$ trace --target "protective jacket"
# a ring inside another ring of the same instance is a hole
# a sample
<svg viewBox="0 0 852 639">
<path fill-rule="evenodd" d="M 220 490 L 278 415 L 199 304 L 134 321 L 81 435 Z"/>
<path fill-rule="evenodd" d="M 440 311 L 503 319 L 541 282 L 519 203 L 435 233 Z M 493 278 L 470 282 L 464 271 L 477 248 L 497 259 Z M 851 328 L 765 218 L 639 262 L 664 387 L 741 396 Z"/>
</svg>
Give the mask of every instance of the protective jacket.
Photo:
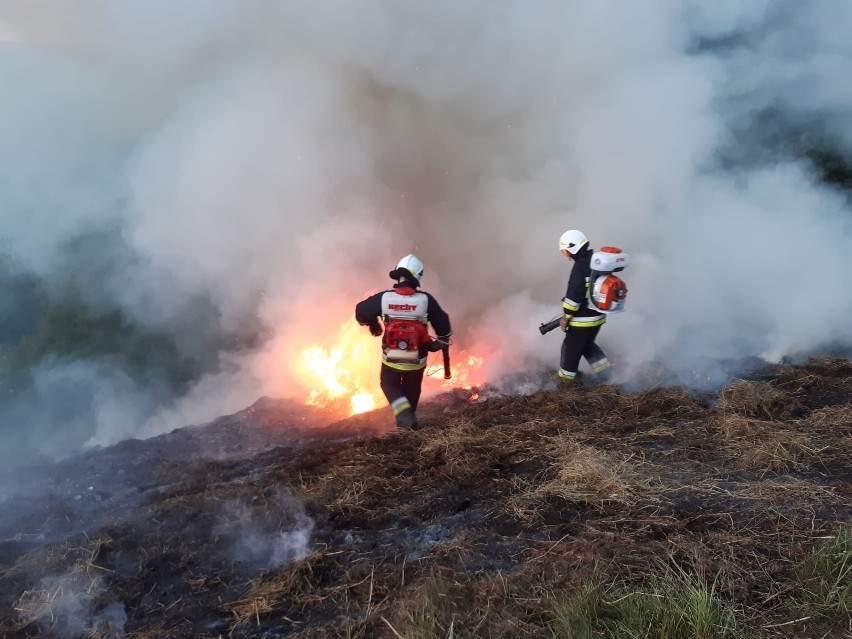
<svg viewBox="0 0 852 639">
<path fill-rule="evenodd" d="M 589 327 L 600 326 L 606 322 L 606 315 L 589 306 L 589 291 L 591 272 L 591 257 L 593 252 L 587 245 L 583 251 L 574 257 L 574 264 L 569 279 L 565 296 L 563 300 L 563 309 L 564 313 L 572 316 L 569 325 L 573 327 Z"/>
<path fill-rule="evenodd" d="M 452 333 L 449 317 L 430 293 L 417 290 L 418 284 L 415 280 L 403 280 L 390 290 L 379 292 L 358 303 L 355 310 L 355 318 L 361 325 L 368 325 L 377 335 L 380 317 L 387 327 L 395 320 L 413 320 L 422 324 L 425 333 L 427 324 L 431 324 L 439 340 L 448 341 Z M 387 331 L 382 339 L 383 351 L 383 361 L 385 365 L 402 371 L 424 369 L 427 363 L 428 349 L 425 341 L 419 345 L 417 359 L 405 361 L 394 358 L 394 349 L 389 347 Z"/>
</svg>

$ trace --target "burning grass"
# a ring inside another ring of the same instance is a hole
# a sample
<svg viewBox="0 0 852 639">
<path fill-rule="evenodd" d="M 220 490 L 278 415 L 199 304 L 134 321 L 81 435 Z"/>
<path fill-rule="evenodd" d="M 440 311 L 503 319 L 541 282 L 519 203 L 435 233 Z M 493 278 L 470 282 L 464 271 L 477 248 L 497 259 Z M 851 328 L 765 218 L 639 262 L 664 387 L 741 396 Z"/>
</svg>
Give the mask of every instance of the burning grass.
<svg viewBox="0 0 852 639">
<path fill-rule="evenodd" d="M 389 432 L 387 412 L 352 417 L 358 428 L 337 424 L 327 444 L 267 451 L 250 460 L 164 464 L 138 513 L 73 541 L 39 544 L 16 539 L 0 541 L 0 632 L 4 637 L 59 636 L 59 621 L 72 619 L 60 604 L 70 592 L 82 613 L 75 637 L 172 637 L 435 638 L 632 637 L 726 639 L 850 637 L 850 579 L 852 363 L 822 358 L 800 366 L 777 366 L 759 381 L 736 380 L 711 398 L 668 387 L 631 394 L 607 385 L 467 402 L 446 400 L 422 406 L 422 431 Z M 304 548 L 270 561 L 271 553 L 237 553 L 284 542 L 293 531 L 311 535 Z M 51 504 L 52 511 L 73 514 L 73 504 Z M 272 403 L 261 418 L 276 421 Z"/>
</svg>

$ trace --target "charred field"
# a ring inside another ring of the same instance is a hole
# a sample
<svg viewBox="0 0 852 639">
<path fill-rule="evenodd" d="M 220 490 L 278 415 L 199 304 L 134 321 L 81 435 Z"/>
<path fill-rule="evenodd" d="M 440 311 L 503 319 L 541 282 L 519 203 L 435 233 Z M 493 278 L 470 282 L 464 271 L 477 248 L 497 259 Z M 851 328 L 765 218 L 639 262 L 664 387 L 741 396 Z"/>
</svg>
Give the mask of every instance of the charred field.
<svg viewBox="0 0 852 639">
<path fill-rule="evenodd" d="M 389 638 L 514 637 L 852 637 L 852 360 L 815 357 L 802 365 L 772 365 L 753 378 L 734 380 L 713 394 L 697 394 L 675 386 L 630 393 L 615 386 L 587 386 L 469 402 L 449 394 L 423 406 L 420 431 L 395 432 L 385 410 L 336 421 L 267 399 L 238 414 L 145 441 L 132 440 L 43 469 L 19 473 L 0 504 L 0 636 L 180 638 L 201 637 L 385 637 Z"/>
</svg>

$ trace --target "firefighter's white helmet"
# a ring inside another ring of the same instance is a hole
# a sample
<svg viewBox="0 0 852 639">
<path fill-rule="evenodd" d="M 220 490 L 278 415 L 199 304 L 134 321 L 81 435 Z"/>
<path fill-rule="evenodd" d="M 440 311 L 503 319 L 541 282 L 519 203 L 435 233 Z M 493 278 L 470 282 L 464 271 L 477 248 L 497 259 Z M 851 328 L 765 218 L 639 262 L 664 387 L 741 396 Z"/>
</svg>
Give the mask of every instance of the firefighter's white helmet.
<svg viewBox="0 0 852 639">
<path fill-rule="evenodd" d="M 422 263 L 414 254 L 409 254 L 401 259 L 397 266 L 397 269 L 406 269 L 420 283 L 424 273 L 424 268 Z"/>
<path fill-rule="evenodd" d="M 578 230 L 569 230 L 562 234 L 559 240 L 559 251 L 565 251 L 574 256 L 588 241 L 584 233 Z"/>
</svg>

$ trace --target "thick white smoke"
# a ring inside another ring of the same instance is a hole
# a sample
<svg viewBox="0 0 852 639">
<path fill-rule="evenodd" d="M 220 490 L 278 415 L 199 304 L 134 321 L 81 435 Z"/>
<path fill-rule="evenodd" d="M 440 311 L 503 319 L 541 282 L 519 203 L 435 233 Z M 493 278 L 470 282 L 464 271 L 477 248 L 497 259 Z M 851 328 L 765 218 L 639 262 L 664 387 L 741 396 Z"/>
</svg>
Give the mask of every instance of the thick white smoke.
<svg viewBox="0 0 852 639">
<path fill-rule="evenodd" d="M 596 246 L 615 243 L 631 253 L 629 312 L 606 325 L 599 340 L 635 368 L 653 359 L 687 371 L 704 357 L 774 357 L 816 350 L 830 340 L 849 340 L 852 297 L 844 295 L 839 276 L 852 266 L 849 200 L 823 182 L 796 145 L 775 144 L 815 129 L 837 154 L 849 156 L 850 10 L 846 5 L 805 2 L 527 2 L 520 0 L 305 2 L 142 0 L 118 3 L 0 3 L 0 87 L 0 182 L 3 247 L 17 266 L 55 287 L 75 286 L 91 309 L 119 310 L 137 325 L 169 333 L 181 353 L 217 364 L 170 409 L 151 407 L 121 379 L 111 382 L 130 403 L 125 415 L 86 368 L 104 418 L 80 442 L 109 443 L 134 432 L 147 434 L 243 408 L 260 395 L 302 395 L 286 364 L 296 338 L 320 336 L 351 316 L 353 302 L 389 283 L 386 273 L 402 255 L 415 250 L 427 266 L 424 288 L 437 295 L 454 320 L 458 344 L 489 351 L 491 376 L 538 363 L 557 366 L 558 338 L 538 336 L 535 326 L 557 312 L 570 266 L 555 248 L 560 232 L 580 227 Z M 236 352 L 215 340 L 250 325 L 266 338 Z M 97 233 L 103 241 L 69 245 L 69 241 Z M 38 379 L 65 379 L 42 369 Z"/>
</svg>

